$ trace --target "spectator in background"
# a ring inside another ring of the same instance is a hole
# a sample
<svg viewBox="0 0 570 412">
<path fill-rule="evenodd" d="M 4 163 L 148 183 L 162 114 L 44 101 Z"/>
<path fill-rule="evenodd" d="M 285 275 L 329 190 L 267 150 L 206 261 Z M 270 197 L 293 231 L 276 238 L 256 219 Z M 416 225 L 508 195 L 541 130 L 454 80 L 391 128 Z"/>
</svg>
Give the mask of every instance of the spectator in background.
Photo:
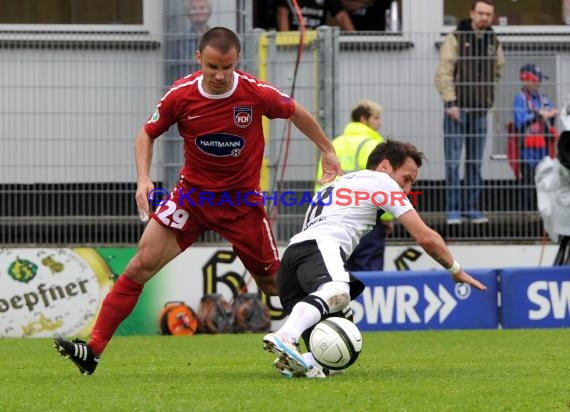
<svg viewBox="0 0 570 412">
<path fill-rule="evenodd" d="M 343 31 L 354 31 L 355 29 L 349 15 L 342 5 L 341 0 L 298 0 L 298 4 L 304 19 L 306 29 L 314 29 L 327 23 L 327 12 L 334 17 Z M 280 31 L 288 31 L 299 30 L 300 26 L 295 11 L 288 0 L 278 0 L 276 17 L 277 19 L 277 29 Z"/>
<path fill-rule="evenodd" d="M 208 22 L 212 13 L 212 7 L 211 0 L 172 0 L 168 3 L 171 8 L 167 18 L 167 29 L 171 32 L 167 35 L 166 48 L 166 83 L 168 88 L 177 80 L 200 69 L 196 59 L 200 38 L 209 29 Z M 179 172 L 180 166 L 184 162 L 183 155 L 177 144 L 171 143 L 178 140 L 179 134 L 177 128 L 171 128 L 166 134 L 173 139 L 168 140 L 164 147 L 163 155 L 165 164 L 165 184 L 170 187 L 179 180 Z"/>
<path fill-rule="evenodd" d="M 505 61 L 502 47 L 491 26 L 494 15 L 494 0 L 475 0 L 472 5 L 469 19 L 461 21 L 455 31 L 446 36 L 440 50 L 440 59 L 434 81 L 444 103 L 444 148 L 447 191 L 447 224 L 460 224 L 465 216 L 471 223 L 485 223 L 489 220 L 480 210 L 479 205 L 482 181 L 480 173 L 487 131 L 487 113 L 494 103 L 495 85 L 499 80 Z M 465 146 L 465 187 L 461 191 L 459 169 L 463 146 Z"/>
<path fill-rule="evenodd" d="M 343 134 L 335 138 L 332 142 L 344 173 L 348 173 L 366 169 L 367 160 L 369 155 L 376 146 L 384 140 L 377 130 L 382 126 L 381 116 L 382 108 L 378 103 L 367 100 L 362 100 L 352 109 L 351 116 L 352 122 L 348 123 L 344 130 Z M 389 213 L 379 210 L 378 220 L 370 232 L 361 238 L 359 243 L 347 261 L 347 270 L 354 271 L 384 270 L 385 237 L 393 231 L 393 218 Z M 322 173 L 322 167 L 319 161 L 316 179 L 317 181 L 316 190 L 320 190 L 321 186 L 317 183 Z"/>
<path fill-rule="evenodd" d="M 386 11 L 390 9 L 392 0 L 342 0 L 342 4 L 347 11 L 353 23 L 356 31 L 386 31 Z"/>
<path fill-rule="evenodd" d="M 536 64 L 524 64 L 520 70 L 520 79 L 522 83 L 522 89 L 514 98 L 513 108 L 515 132 L 521 137 L 520 156 L 521 161 L 522 183 L 526 187 L 523 199 L 523 210 L 536 210 L 536 198 L 534 186 L 534 178 L 536 166 L 547 155 L 554 156 L 553 147 L 554 149 L 555 132 L 553 131 L 554 121 L 559 112 L 554 106 L 550 98 L 539 89 L 543 79 L 548 79 Z"/>
<path fill-rule="evenodd" d="M 208 22 L 212 13 L 212 9 L 211 0 L 184 0 L 184 8 L 187 18 L 183 28 L 178 32 L 170 36 L 167 46 L 167 55 L 169 62 L 167 82 L 170 84 L 179 78 L 187 75 L 199 69 L 198 65 L 195 58 L 201 36 L 209 29 Z"/>
<path fill-rule="evenodd" d="M 212 6 L 210 0 L 187 0 L 187 10 L 189 21 L 189 32 L 200 34 L 200 36 L 208 30 L 209 28 L 208 22 L 212 12 Z"/>
</svg>

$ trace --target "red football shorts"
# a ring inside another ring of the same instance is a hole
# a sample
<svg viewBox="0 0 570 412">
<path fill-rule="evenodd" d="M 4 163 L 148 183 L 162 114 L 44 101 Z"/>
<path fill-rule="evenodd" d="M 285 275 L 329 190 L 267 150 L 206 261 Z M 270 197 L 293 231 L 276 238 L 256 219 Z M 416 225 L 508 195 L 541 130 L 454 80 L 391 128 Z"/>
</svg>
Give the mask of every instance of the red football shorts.
<svg viewBox="0 0 570 412">
<path fill-rule="evenodd" d="M 205 231 L 210 230 L 215 231 L 232 244 L 234 251 L 249 272 L 258 277 L 273 276 L 279 268 L 279 261 L 278 252 L 267 213 L 263 204 L 263 197 L 256 191 L 242 192 L 206 192 L 193 188 L 187 188 L 182 181 L 170 195 L 155 211 L 151 217 L 161 225 L 176 232 L 179 246 L 184 250 L 194 243 Z"/>
</svg>

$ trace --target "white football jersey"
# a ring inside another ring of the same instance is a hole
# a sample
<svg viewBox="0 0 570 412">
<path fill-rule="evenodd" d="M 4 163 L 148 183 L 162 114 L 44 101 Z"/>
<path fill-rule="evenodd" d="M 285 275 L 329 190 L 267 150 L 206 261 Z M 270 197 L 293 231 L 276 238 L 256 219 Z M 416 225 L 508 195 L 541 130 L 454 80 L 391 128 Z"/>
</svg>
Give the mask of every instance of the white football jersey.
<svg viewBox="0 0 570 412">
<path fill-rule="evenodd" d="M 347 255 L 350 255 L 363 235 L 372 229 L 377 220 L 377 211 L 382 210 L 388 212 L 397 219 L 404 213 L 414 208 L 397 182 L 386 173 L 368 170 L 361 170 L 343 176 L 339 179 L 324 187 L 314 196 L 313 200 L 306 213 L 302 231 L 291 238 L 291 244 L 313 239 L 321 241 L 333 242 L 339 245 Z"/>
</svg>

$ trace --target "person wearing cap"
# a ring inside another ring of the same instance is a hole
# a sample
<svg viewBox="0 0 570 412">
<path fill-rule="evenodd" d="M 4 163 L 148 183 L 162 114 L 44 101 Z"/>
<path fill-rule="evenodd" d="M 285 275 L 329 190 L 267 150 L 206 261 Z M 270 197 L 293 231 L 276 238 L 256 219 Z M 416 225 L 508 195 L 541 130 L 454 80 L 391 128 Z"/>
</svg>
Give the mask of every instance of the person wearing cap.
<svg viewBox="0 0 570 412">
<path fill-rule="evenodd" d="M 444 103 L 444 153 L 445 159 L 447 224 L 461 224 L 464 218 L 471 223 L 486 223 L 489 219 L 480 211 L 479 202 L 482 183 L 481 168 L 487 132 L 487 114 L 494 103 L 495 85 L 500 79 L 505 60 L 502 46 L 491 26 L 494 16 L 494 0 L 475 0 L 472 5 L 469 18 L 460 22 L 455 31 L 446 36 L 441 46 L 439 63 L 435 76 L 435 85 Z M 462 151 L 465 145 L 465 165 L 464 188 L 460 182 L 460 166 Z"/>
<path fill-rule="evenodd" d="M 536 64 L 528 63 L 521 67 L 519 75 L 522 85 L 521 91 L 514 97 L 513 109 L 515 132 L 521 137 L 520 156 L 521 162 L 520 169 L 522 173 L 521 183 L 525 187 L 522 208 L 528 210 L 536 210 L 536 204 L 534 186 L 535 167 L 547 155 L 554 156 L 549 147 L 554 147 L 555 131 L 553 131 L 554 120 L 559 113 L 551 100 L 540 88 L 542 80 L 548 78 Z"/>
</svg>

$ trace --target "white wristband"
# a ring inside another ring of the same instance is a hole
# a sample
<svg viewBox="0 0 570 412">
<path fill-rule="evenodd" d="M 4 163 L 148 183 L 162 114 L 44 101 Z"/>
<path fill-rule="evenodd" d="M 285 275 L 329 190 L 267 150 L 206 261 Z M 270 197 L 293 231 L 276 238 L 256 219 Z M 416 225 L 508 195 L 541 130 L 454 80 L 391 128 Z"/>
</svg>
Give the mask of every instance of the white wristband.
<svg viewBox="0 0 570 412">
<path fill-rule="evenodd" d="M 453 262 L 453 264 L 446 270 L 452 275 L 456 275 L 461 270 L 461 266 L 459 264 L 455 259 Z"/>
</svg>

